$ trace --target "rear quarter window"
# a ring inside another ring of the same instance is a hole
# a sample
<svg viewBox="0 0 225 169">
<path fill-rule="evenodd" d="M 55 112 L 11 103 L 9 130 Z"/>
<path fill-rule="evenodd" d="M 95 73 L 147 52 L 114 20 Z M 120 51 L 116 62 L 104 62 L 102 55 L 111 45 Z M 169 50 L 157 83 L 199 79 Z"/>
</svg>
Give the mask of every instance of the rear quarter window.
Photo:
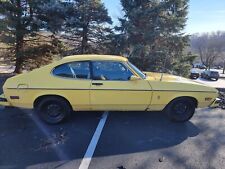
<svg viewBox="0 0 225 169">
<path fill-rule="evenodd" d="M 59 66 L 58 66 L 55 68 L 54 69 L 52 73 L 53 75 L 63 77 L 73 78 L 73 74 L 68 65 L 69 64 L 64 64 Z"/>
<path fill-rule="evenodd" d="M 90 67 L 89 62 L 85 61 L 83 62 L 73 62 L 60 65 L 54 68 L 53 72 L 51 73 L 55 76 L 70 78 L 79 79 L 90 79 Z"/>
</svg>

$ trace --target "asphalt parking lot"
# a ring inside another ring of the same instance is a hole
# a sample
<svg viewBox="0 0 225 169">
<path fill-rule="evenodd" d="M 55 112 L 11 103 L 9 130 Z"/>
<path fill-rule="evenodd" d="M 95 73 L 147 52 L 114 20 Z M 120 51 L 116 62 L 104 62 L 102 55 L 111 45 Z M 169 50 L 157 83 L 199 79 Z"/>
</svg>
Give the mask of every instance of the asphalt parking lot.
<svg viewBox="0 0 225 169">
<path fill-rule="evenodd" d="M 180 169 L 184 168 L 197 169 L 221 169 L 225 167 L 225 111 L 220 109 L 198 109 L 195 115 L 189 122 L 183 123 L 173 123 L 167 120 L 164 114 L 160 112 L 109 112 L 104 126 L 90 162 L 89 169 L 167 169 Z M 51 169 L 55 168 L 60 169 L 78 169 L 80 166 L 98 125 L 101 120 L 102 112 L 75 112 L 68 122 L 58 125 L 47 125 L 41 122 L 32 111 L 28 110 L 13 108 L 0 109 L 0 169 Z"/>
<path fill-rule="evenodd" d="M 172 123 L 167 120 L 162 112 L 110 112 L 107 120 L 99 140 L 89 167 L 91 169 L 116 169 L 124 168 L 128 169 L 169 168 L 205 168 L 224 168 L 225 164 L 225 111 L 218 109 L 202 109 L 197 111 L 191 121 L 183 124 Z M 31 111 L 9 108 L 0 111 L 0 169 L 12 169 L 16 168 L 39 169 L 67 168 L 78 169 L 96 128 L 101 117 L 101 113 L 97 112 L 79 112 L 73 115 L 69 121 L 63 124 L 51 126 L 43 124 Z"/>
</svg>

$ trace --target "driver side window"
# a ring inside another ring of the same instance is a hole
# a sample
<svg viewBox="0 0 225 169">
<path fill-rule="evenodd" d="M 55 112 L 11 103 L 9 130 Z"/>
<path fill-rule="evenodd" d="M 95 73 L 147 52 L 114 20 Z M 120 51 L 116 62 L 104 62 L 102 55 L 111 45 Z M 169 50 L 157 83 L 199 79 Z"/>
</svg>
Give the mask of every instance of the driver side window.
<svg viewBox="0 0 225 169">
<path fill-rule="evenodd" d="M 133 75 L 131 71 L 121 63 L 120 62 L 106 61 L 94 61 L 93 64 L 93 79 L 96 80 L 103 80 L 120 81 L 128 81 L 132 75 Z"/>
</svg>

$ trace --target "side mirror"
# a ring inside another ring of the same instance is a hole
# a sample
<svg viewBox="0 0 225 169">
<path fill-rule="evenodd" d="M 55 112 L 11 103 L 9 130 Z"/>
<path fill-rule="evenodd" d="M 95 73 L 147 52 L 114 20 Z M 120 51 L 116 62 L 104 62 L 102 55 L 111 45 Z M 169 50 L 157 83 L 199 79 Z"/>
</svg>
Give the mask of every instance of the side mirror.
<svg viewBox="0 0 225 169">
<path fill-rule="evenodd" d="M 132 81 L 141 80 L 141 78 L 137 76 L 133 75 L 130 77 L 131 82 Z"/>
</svg>

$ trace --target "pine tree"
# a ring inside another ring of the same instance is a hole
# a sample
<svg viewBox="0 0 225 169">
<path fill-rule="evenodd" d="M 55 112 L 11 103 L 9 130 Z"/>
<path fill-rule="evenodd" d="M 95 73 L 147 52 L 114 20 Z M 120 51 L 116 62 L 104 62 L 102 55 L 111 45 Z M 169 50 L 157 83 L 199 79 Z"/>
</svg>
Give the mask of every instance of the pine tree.
<svg viewBox="0 0 225 169">
<path fill-rule="evenodd" d="M 59 30 L 59 25 L 56 25 L 60 18 L 55 16 L 61 13 L 57 11 L 59 7 L 53 5 L 57 3 L 59 4 L 60 2 L 56 0 L 4 0 L 0 0 L 0 15 L 3 17 L 0 17 L 0 21 L 4 21 L 7 25 L 0 30 L 10 35 L 13 40 L 11 44 L 15 46 L 15 56 L 16 60 L 15 67 L 15 72 L 20 73 L 23 60 L 24 38 L 27 36 L 33 36 L 41 29 L 49 30 L 55 32 Z M 54 6 L 51 8 L 47 8 L 50 4 Z M 49 15 L 49 13 L 52 14 L 53 15 Z M 48 11 L 52 11 L 51 13 Z"/>
<path fill-rule="evenodd" d="M 131 58 L 131 60 L 135 60 L 136 63 L 139 63 L 139 67 L 146 70 L 157 71 L 162 71 L 165 63 L 167 69 L 173 69 L 174 63 L 181 59 L 185 57 L 183 52 L 184 48 L 188 45 L 188 37 L 182 33 L 184 29 L 187 17 L 188 0 L 122 0 L 121 1 L 122 6 L 125 13 L 124 17 L 120 19 L 121 25 L 118 30 L 122 31 L 121 37 L 125 38 L 127 43 L 125 48 L 127 53 Z"/>
<path fill-rule="evenodd" d="M 66 35 L 63 37 L 67 37 L 67 39 L 71 40 L 74 42 L 75 50 L 75 54 L 95 53 L 99 53 L 105 50 L 106 45 L 108 42 L 110 35 L 112 32 L 109 26 L 112 22 L 110 17 L 108 15 L 107 9 L 105 8 L 103 3 L 99 0 L 85 0 L 87 1 L 79 0 L 74 0 L 74 3 L 70 4 L 70 5 L 67 11 L 66 18 L 66 24 L 65 29 Z"/>
</svg>

